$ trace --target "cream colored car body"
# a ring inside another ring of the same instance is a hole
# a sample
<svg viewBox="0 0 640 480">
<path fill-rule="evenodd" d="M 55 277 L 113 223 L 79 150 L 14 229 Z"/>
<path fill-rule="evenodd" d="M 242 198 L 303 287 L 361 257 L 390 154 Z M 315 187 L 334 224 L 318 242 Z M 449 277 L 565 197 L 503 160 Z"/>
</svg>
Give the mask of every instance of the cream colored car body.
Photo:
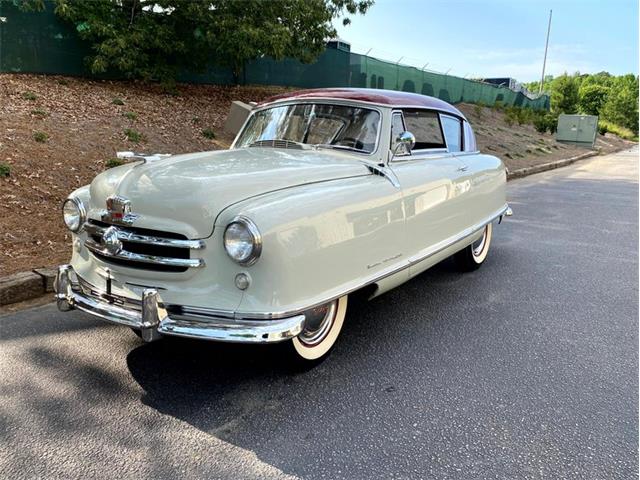
<svg viewBox="0 0 640 480">
<path fill-rule="evenodd" d="M 108 278 L 110 296 L 140 300 L 145 289 L 153 288 L 161 296 L 162 304 L 192 307 L 222 318 L 247 319 L 287 318 L 372 284 L 375 296 L 404 282 L 476 240 L 485 225 L 507 213 L 505 167 L 498 157 L 472 152 L 427 151 L 392 157 L 393 144 L 390 133 L 393 107 L 352 100 L 315 99 L 319 102 L 374 108 L 382 114 L 377 149 L 370 155 L 343 150 L 313 149 L 244 148 L 173 156 L 146 163 L 133 163 L 108 170 L 95 178 L 92 184 L 73 193 L 87 206 L 87 218 L 100 221 L 108 197 L 116 194 L 130 199 L 135 227 L 183 234 L 189 239 L 204 239 L 205 248 L 191 251 L 192 257 L 204 259 L 204 266 L 177 273 L 131 268 L 99 259 L 85 247 L 87 231 L 75 234 L 71 268 L 83 281 L 102 291 Z M 262 252 L 258 261 L 250 266 L 237 265 L 226 253 L 222 241 L 225 228 L 239 214 L 252 220 L 261 232 Z M 239 272 L 250 276 L 250 287 L 241 291 L 233 281 Z M 187 329 L 174 333 L 187 336 L 200 336 Z M 100 316 L 113 321 L 103 311 Z"/>
</svg>

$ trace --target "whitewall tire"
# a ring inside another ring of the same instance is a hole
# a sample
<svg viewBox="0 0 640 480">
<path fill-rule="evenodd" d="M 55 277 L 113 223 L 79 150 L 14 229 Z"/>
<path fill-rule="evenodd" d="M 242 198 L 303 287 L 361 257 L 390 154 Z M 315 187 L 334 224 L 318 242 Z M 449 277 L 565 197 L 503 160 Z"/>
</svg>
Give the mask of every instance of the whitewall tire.
<svg viewBox="0 0 640 480">
<path fill-rule="evenodd" d="M 322 360 L 330 351 L 334 345 L 342 329 L 347 309 L 347 302 L 348 298 L 346 295 L 340 298 L 306 313 L 307 318 L 304 330 L 296 337 L 292 339 L 292 349 L 297 357 L 301 360 L 310 362 Z"/>
<path fill-rule="evenodd" d="M 492 238 L 492 223 L 488 223 L 484 228 L 481 237 L 465 248 L 457 253 L 456 253 L 454 257 L 459 268 L 464 271 L 471 271 L 479 268 L 485 261 L 488 255 Z"/>
</svg>

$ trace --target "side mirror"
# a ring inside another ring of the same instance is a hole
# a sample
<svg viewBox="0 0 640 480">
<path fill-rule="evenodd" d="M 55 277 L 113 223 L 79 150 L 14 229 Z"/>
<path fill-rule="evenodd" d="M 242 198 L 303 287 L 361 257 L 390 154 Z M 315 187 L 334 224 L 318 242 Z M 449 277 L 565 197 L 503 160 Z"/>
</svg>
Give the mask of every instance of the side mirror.
<svg viewBox="0 0 640 480">
<path fill-rule="evenodd" d="M 411 132 L 405 131 L 399 134 L 395 140 L 395 146 L 393 150 L 393 156 L 395 156 L 402 147 L 406 154 L 410 154 L 416 143 L 414 135 Z"/>
</svg>

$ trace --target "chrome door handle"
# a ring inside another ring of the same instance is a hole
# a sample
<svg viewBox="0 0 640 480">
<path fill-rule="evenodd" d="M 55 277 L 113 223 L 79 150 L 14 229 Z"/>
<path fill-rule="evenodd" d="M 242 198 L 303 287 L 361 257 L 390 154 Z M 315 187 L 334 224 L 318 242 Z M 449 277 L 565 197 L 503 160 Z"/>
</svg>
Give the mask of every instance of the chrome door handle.
<svg viewBox="0 0 640 480">
<path fill-rule="evenodd" d="M 468 166 L 464 165 L 466 166 L 462 166 L 457 169 L 457 171 L 462 172 L 464 172 L 468 170 Z"/>
</svg>

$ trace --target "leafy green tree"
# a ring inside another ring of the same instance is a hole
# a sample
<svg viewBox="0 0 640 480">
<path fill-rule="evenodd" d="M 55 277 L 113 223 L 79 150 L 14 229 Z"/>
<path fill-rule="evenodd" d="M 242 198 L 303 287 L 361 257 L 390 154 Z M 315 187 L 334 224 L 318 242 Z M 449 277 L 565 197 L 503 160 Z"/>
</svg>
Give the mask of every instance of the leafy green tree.
<svg viewBox="0 0 640 480">
<path fill-rule="evenodd" d="M 618 125 L 628 128 L 637 135 L 638 133 L 638 98 L 639 82 L 638 77 L 630 74 L 619 77 L 616 77 L 610 92 L 602 109 L 602 115 L 603 119 Z"/>
<path fill-rule="evenodd" d="M 569 114 L 576 113 L 578 108 L 579 92 L 579 86 L 575 76 L 571 76 L 566 73 L 554 79 L 551 84 L 551 108 L 554 113 L 564 113 Z"/>
<path fill-rule="evenodd" d="M 592 115 L 599 115 L 601 109 L 607 100 L 609 93 L 609 88 L 603 85 L 586 81 L 581 86 L 579 90 L 579 108 L 581 113 Z"/>
<path fill-rule="evenodd" d="M 132 78 L 157 79 L 170 84 L 174 82 L 179 71 L 203 72 L 210 64 L 229 66 L 238 82 L 247 62 L 263 56 L 279 59 L 290 57 L 311 63 L 325 48 L 326 39 L 337 35 L 331 21 L 342 17 L 344 23 L 350 23 L 349 15 L 364 14 L 372 4 L 374 0 L 188 0 L 55 0 L 55 14 L 74 25 L 81 38 L 90 42 L 94 53 L 87 59 L 92 73 L 115 71 Z M 28 4 L 36 4 L 41 0 L 24 0 Z"/>
</svg>

